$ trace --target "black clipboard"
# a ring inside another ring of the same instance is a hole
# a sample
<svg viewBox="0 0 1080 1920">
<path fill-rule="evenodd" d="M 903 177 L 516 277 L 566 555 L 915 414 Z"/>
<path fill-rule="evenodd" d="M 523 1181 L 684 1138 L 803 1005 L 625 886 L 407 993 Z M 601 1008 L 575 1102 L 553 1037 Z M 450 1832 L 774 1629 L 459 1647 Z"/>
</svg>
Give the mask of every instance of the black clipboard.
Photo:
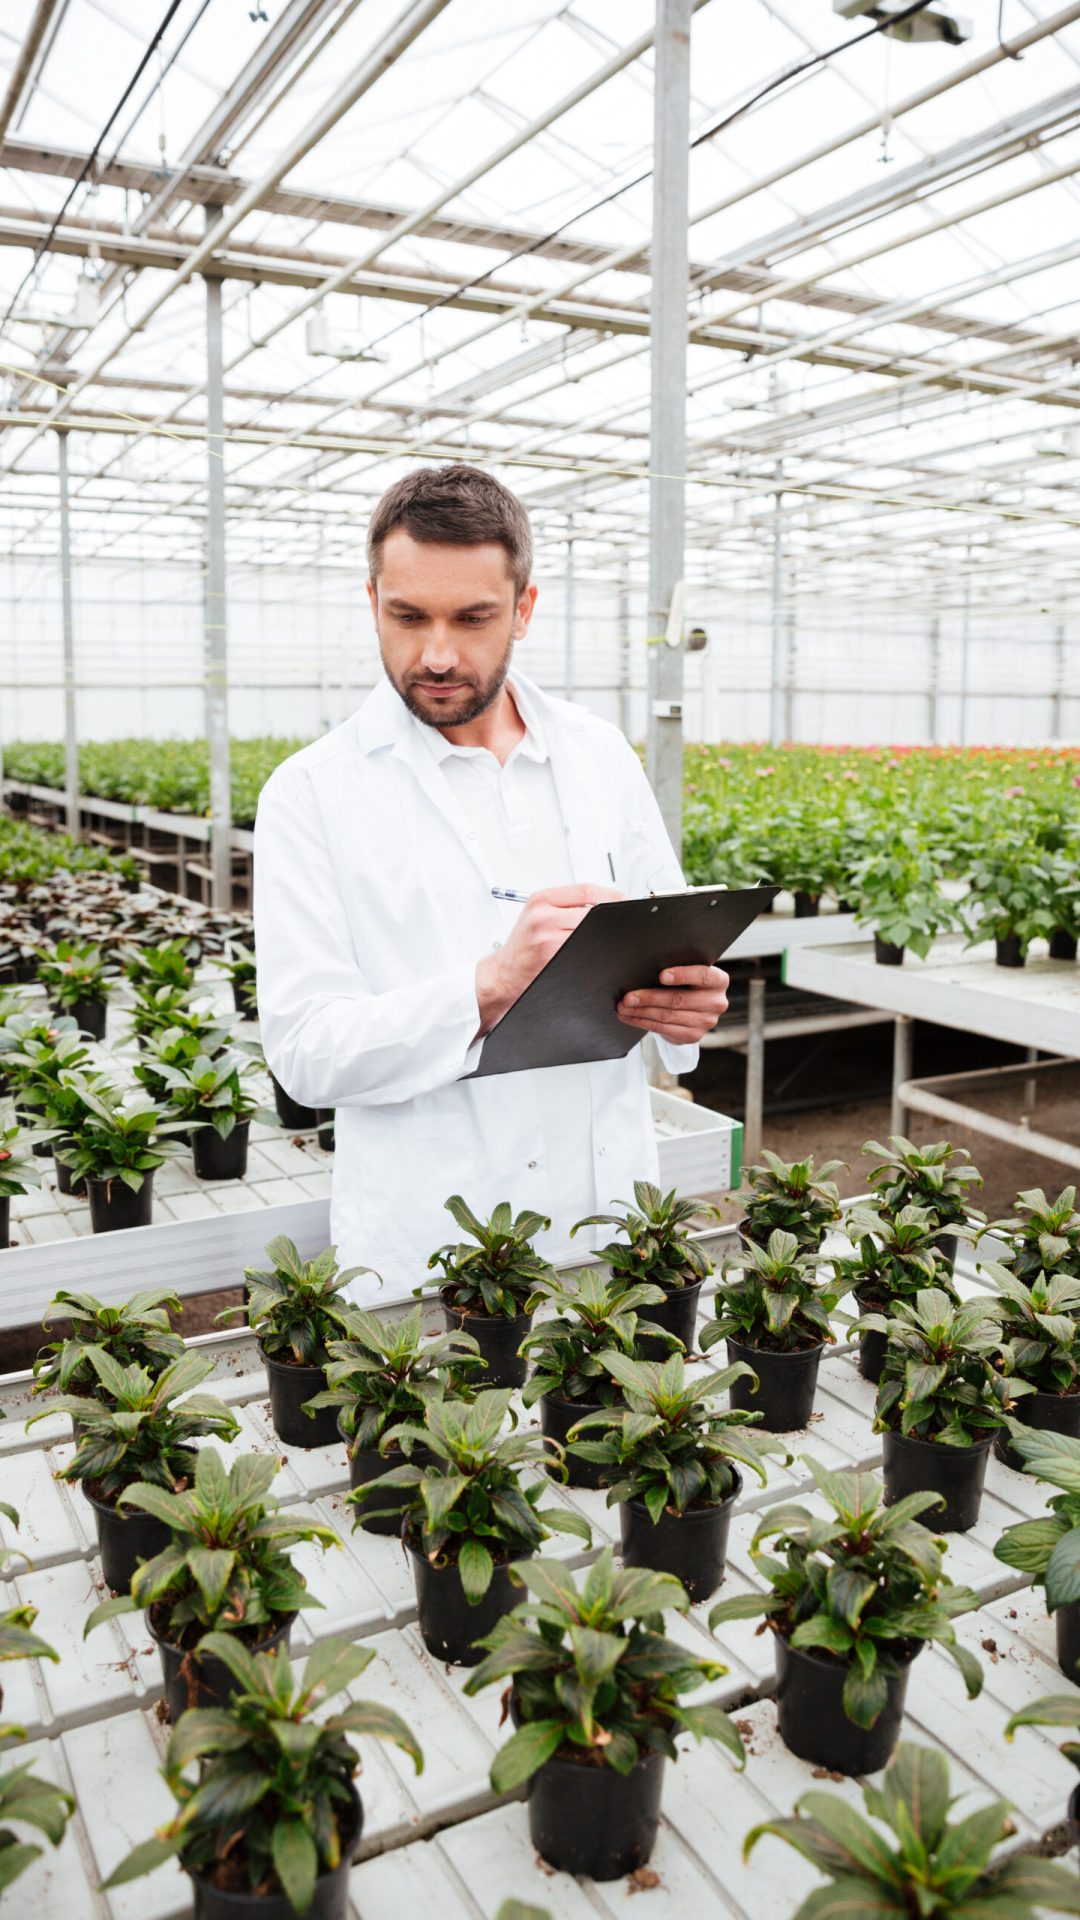
<svg viewBox="0 0 1080 1920">
<path fill-rule="evenodd" d="M 615 1006 L 626 992 L 659 981 L 661 970 L 675 965 L 714 964 L 780 891 L 778 886 L 736 890 L 712 887 L 593 905 L 578 926 L 484 1040 L 479 1066 L 466 1078 L 622 1058 L 644 1039 L 644 1032 L 619 1020 Z"/>
</svg>

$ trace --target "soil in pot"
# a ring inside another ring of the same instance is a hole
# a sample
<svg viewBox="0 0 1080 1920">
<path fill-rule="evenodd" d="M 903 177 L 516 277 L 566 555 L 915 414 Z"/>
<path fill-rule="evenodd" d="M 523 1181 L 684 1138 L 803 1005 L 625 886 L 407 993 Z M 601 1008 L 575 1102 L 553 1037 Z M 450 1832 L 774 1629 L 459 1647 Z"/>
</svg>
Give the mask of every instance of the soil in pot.
<svg viewBox="0 0 1080 1920">
<path fill-rule="evenodd" d="M 903 946 L 882 940 L 876 932 L 874 938 L 874 952 L 876 964 L 885 965 L 899 965 L 903 963 L 905 950 Z"/>
<path fill-rule="evenodd" d="M 223 1138 L 212 1125 L 192 1128 L 191 1139 L 194 1170 L 197 1178 L 207 1180 L 240 1180 L 246 1174 L 250 1129 L 250 1120 L 239 1120 L 227 1138 Z"/>
<path fill-rule="evenodd" d="M 1017 968 L 1025 966 L 1025 955 L 1019 935 L 1014 933 L 1002 938 L 997 939 L 995 943 L 995 952 L 996 964 L 1001 967 Z"/>
<path fill-rule="evenodd" d="M 415 1444 L 408 1457 L 396 1444 L 383 1455 L 376 1447 L 356 1448 L 338 1420 L 338 1432 L 346 1447 L 350 1486 L 353 1490 L 376 1479 L 398 1466 L 409 1464 L 421 1466 L 430 1463 L 434 1456 L 428 1448 Z M 370 1500 L 371 1508 L 394 1508 L 397 1512 L 388 1512 L 377 1518 L 365 1519 L 363 1506 L 355 1510 L 363 1530 L 376 1535 L 395 1536 L 401 1533 L 402 1515 L 411 1497 L 411 1488 L 382 1488 Z"/>
<path fill-rule="evenodd" d="M 55 1168 L 58 1193 L 75 1198 L 85 1198 L 87 1192 L 85 1179 L 74 1175 L 70 1167 L 60 1160 L 55 1159 Z"/>
<path fill-rule="evenodd" d="M 266 1354 L 260 1344 L 260 1352 L 267 1370 L 272 1420 L 276 1435 L 287 1445 L 305 1450 L 334 1444 L 337 1439 L 337 1408 L 333 1406 L 317 1409 L 313 1416 L 302 1411 L 306 1402 L 327 1388 L 326 1375 L 322 1367 L 297 1364 Z"/>
<path fill-rule="evenodd" d="M 567 1435 L 572 1427 L 587 1415 L 600 1410 L 599 1403 L 564 1400 L 545 1394 L 539 1402 L 541 1429 L 546 1440 L 558 1442 L 566 1449 Z M 598 1463 L 584 1459 L 574 1454 L 567 1448 L 564 1459 L 567 1475 L 566 1486 L 595 1490 L 603 1487 L 603 1467 Z"/>
<path fill-rule="evenodd" d="M 287 1093 L 274 1076 L 271 1076 L 273 1086 L 275 1105 L 279 1120 L 284 1128 L 294 1132 L 311 1131 L 315 1129 L 318 1123 L 318 1115 L 316 1109 L 307 1107 L 296 1101 Z"/>
<path fill-rule="evenodd" d="M 187 1709 L 223 1705 L 236 1692 L 238 1684 L 223 1662 L 208 1654 L 200 1655 L 194 1648 L 187 1650 L 169 1640 L 164 1629 L 168 1611 L 168 1603 L 159 1603 L 146 1611 L 144 1618 L 150 1637 L 158 1647 L 162 1663 L 168 1718 L 173 1725 Z M 258 1637 L 247 1634 L 238 1637 L 251 1652 L 270 1652 L 287 1643 L 295 1616 L 294 1612 L 280 1618 L 278 1625 L 258 1628 Z"/>
<path fill-rule="evenodd" d="M 758 1379 L 758 1388 L 745 1376 L 741 1376 L 728 1388 L 732 1408 L 762 1412 L 761 1426 L 764 1431 L 783 1433 L 806 1427 L 812 1413 L 822 1349 L 821 1345 L 789 1352 L 776 1352 L 750 1347 L 729 1336 L 726 1341 L 729 1364 L 742 1361 L 753 1369 Z"/>
<path fill-rule="evenodd" d="M 89 1201 L 92 1231 L 96 1233 L 146 1226 L 151 1223 L 153 1190 L 153 1171 L 144 1174 L 139 1191 L 134 1191 L 118 1178 L 108 1181 L 86 1177 L 86 1190 Z"/>
<path fill-rule="evenodd" d="M 639 1318 L 650 1320 L 679 1339 L 687 1356 L 693 1354 L 696 1342 L 697 1312 L 703 1280 L 686 1281 L 681 1287 L 664 1287 L 665 1298 L 662 1302 L 641 1308 Z M 644 1334 L 639 1336 L 636 1343 L 638 1352 L 646 1360 L 663 1362 L 672 1350 L 656 1337 Z"/>
<path fill-rule="evenodd" d="M 538 1855 L 553 1868 L 599 1881 L 611 1881 L 633 1873 L 648 1862 L 655 1844 L 663 1789 L 664 1756 L 656 1751 L 644 1753 L 629 1773 L 622 1776 L 609 1766 L 578 1757 L 568 1744 L 540 1767 L 527 1784 L 530 1839 Z"/>
<path fill-rule="evenodd" d="M 473 1606 L 466 1599 L 457 1563 L 450 1562 L 440 1567 L 432 1566 L 424 1553 L 405 1535 L 405 1542 L 413 1562 L 417 1597 L 419 1627 L 427 1650 L 439 1661 L 473 1667 L 484 1657 L 484 1650 L 473 1643 L 486 1634 L 522 1599 L 522 1589 L 511 1584 L 507 1563 L 496 1565 L 486 1594 Z"/>
<path fill-rule="evenodd" d="M 1080 1602 L 1074 1602 L 1055 1609 L 1054 1618 L 1058 1664 L 1063 1674 L 1073 1683 L 1080 1683 Z"/>
<path fill-rule="evenodd" d="M 465 1311 L 452 1305 L 452 1288 L 448 1286 L 439 1289 L 446 1330 L 466 1332 L 476 1339 L 485 1364 L 486 1376 L 478 1379 L 477 1384 L 484 1387 L 520 1387 L 527 1378 L 528 1363 L 518 1352 L 519 1345 L 531 1329 L 533 1317 L 531 1313 L 522 1313 L 512 1318 Z"/>
<path fill-rule="evenodd" d="M 928 1489 L 944 1496 L 944 1506 L 927 1510 L 921 1519 L 934 1532 L 966 1532 L 977 1523 L 988 1461 L 993 1445 L 993 1436 L 969 1448 L 958 1448 L 886 1430 L 883 1436 L 883 1473 L 886 1506 L 911 1493 Z"/>
<path fill-rule="evenodd" d="M 817 917 L 820 912 L 820 897 L 801 890 L 795 890 L 793 895 L 794 905 L 794 917 L 798 919 L 809 917 Z"/>
<path fill-rule="evenodd" d="M 193 1920 L 296 1920 L 295 1911 L 284 1893 L 252 1893 L 246 1890 L 241 1863 L 231 1857 L 215 1866 L 213 1879 L 191 1872 L 194 1899 Z M 306 1911 L 304 1920 L 350 1920 L 349 1876 L 363 1828 L 363 1807 L 355 1788 L 350 1786 L 351 1804 L 339 1817 L 341 1855 L 338 1867 L 318 1875 L 313 1901 Z"/>
<path fill-rule="evenodd" d="M 1051 933 L 1049 943 L 1049 955 L 1050 959 L 1075 962 L 1077 958 L 1078 944 L 1077 937 L 1063 928 L 1058 928 Z"/>
<path fill-rule="evenodd" d="M 844 1713 L 842 1695 L 847 1672 L 846 1664 L 812 1650 L 793 1648 L 783 1634 L 775 1634 L 778 1723 L 781 1738 L 793 1754 L 816 1765 L 848 1775 L 868 1775 L 886 1766 L 900 1735 L 912 1655 L 888 1683 L 886 1703 L 872 1728 L 861 1728 Z"/>
<path fill-rule="evenodd" d="M 107 1016 L 107 1001 L 95 998 L 77 1001 L 66 1008 L 57 1008 L 56 1012 L 60 1015 L 66 1014 L 76 1019 L 80 1030 L 89 1035 L 96 1041 L 103 1041 L 105 1037 Z"/>
<path fill-rule="evenodd" d="M 731 1515 L 744 1483 L 736 1472 L 736 1484 L 724 1502 L 714 1505 L 693 1504 L 681 1514 L 665 1508 L 655 1525 L 643 1500 L 631 1499 L 620 1504 L 623 1565 L 649 1568 L 674 1575 L 681 1581 L 693 1601 L 705 1601 L 721 1585 L 724 1575 Z"/>
<path fill-rule="evenodd" d="M 1056 1432 L 1080 1438 L 1080 1392 L 1065 1394 L 1037 1392 L 1017 1400 L 1011 1416 L 1026 1426 L 1039 1430 Z M 994 1448 L 996 1456 L 1006 1465 L 1020 1472 L 1024 1471 L 1024 1462 L 1010 1442 L 1008 1430 L 1003 1428 L 995 1435 Z"/>
<path fill-rule="evenodd" d="M 170 1532 L 164 1522 L 151 1515 L 135 1509 L 121 1508 L 106 1500 L 86 1482 L 82 1482 L 82 1492 L 94 1511 L 104 1581 L 115 1592 L 126 1593 L 137 1565 L 161 1552 L 169 1544 Z"/>
</svg>

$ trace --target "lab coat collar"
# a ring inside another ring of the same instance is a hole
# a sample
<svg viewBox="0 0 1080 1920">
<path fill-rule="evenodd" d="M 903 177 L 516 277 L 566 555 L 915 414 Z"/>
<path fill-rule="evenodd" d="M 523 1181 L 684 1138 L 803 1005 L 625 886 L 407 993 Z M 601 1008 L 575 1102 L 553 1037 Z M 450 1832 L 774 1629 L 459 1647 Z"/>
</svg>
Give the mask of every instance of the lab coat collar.
<svg viewBox="0 0 1080 1920">
<path fill-rule="evenodd" d="M 355 714 L 356 743 L 366 755 L 387 747 L 396 748 L 413 733 L 418 725 L 389 679 L 384 676 Z M 587 724 L 587 716 L 568 702 L 553 699 L 523 674 L 513 672 L 509 677 L 516 698 L 520 694 L 520 709 L 524 720 L 550 750 L 552 729 L 567 728 L 576 733 L 582 732 Z"/>
</svg>

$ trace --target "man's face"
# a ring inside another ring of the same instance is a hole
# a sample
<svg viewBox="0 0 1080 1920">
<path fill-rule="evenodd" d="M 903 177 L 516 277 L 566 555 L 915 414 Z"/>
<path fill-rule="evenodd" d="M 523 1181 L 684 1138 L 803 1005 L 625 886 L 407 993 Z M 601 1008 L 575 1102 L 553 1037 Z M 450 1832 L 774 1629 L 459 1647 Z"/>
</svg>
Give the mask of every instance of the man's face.
<svg viewBox="0 0 1080 1920">
<path fill-rule="evenodd" d="M 508 555 L 497 542 L 463 546 L 416 542 L 403 527 L 393 529 L 383 544 L 378 582 L 367 582 L 385 671 L 410 711 L 422 722 L 445 730 L 463 726 L 480 716 L 499 694 L 508 670 L 514 642 L 525 634 L 538 590 L 530 584 L 519 597 L 510 574 Z"/>
</svg>

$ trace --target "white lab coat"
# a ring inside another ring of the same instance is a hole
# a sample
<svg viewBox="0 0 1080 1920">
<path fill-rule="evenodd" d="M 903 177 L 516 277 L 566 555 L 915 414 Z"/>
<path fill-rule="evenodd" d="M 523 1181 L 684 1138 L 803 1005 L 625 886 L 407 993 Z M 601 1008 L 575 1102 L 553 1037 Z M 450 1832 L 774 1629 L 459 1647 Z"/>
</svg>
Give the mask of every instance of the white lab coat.
<svg viewBox="0 0 1080 1920">
<path fill-rule="evenodd" d="M 539 1115 L 518 1074 L 468 1079 L 481 1054 L 474 968 L 506 933 L 505 907 L 490 896 L 506 877 L 492 873 L 419 729 L 390 682 L 384 679 L 349 720 L 279 765 L 261 792 L 255 831 L 255 923 L 260 1021 L 267 1060 L 286 1092 L 306 1106 L 337 1109 L 330 1229 L 343 1264 L 372 1266 L 384 1282 L 356 1282 L 351 1296 L 377 1305 L 403 1298 L 427 1276 L 428 1255 L 459 1233 L 444 1208 L 445 1197 L 459 1191 L 484 1215 L 503 1199 L 549 1216 L 553 1212 Z M 617 728 L 524 682 L 541 713 L 576 882 L 611 883 L 630 896 L 681 886 L 682 876 L 640 761 Z M 599 1209 L 632 1196 L 633 1180 L 657 1176 L 656 1148 L 640 1046 L 623 1059 L 590 1065 L 596 1193 Z M 698 1049 L 659 1044 L 673 1072 L 691 1071 Z M 566 1247 L 552 1233 L 537 1244 L 551 1257 Z"/>
</svg>

